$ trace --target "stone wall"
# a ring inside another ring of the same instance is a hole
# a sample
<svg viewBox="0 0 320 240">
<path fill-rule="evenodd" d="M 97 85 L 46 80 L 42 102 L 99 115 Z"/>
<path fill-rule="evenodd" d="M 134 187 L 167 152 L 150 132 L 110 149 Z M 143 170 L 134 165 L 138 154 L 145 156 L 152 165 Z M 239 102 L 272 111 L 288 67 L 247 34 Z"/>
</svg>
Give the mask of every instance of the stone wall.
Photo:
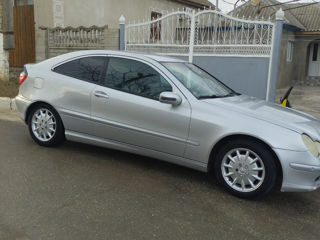
<svg viewBox="0 0 320 240">
<path fill-rule="evenodd" d="M 9 56 L 8 51 L 4 50 L 3 47 L 3 41 L 4 37 L 3 33 L 0 32 L 0 80 L 7 81 L 9 80 L 9 64 L 8 60 Z"/>
<path fill-rule="evenodd" d="M 0 81 L 8 81 L 9 79 L 9 64 L 8 59 L 9 61 L 9 55 L 8 51 L 4 49 L 4 43 L 5 39 L 4 32 L 4 21 L 3 23 L 4 17 L 4 11 L 5 13 L 4 6 L 4 1 L 2 0 L 0 2 Z"/>
<path fill-rule="evenodd" d="M 24 67 L 10 67 L 9 70 L 9 80 L 12 81 L 18 81 L 20 73 L 24 70 Z"/>
<path fill-rule="evenodd" d="M 1 0 L 0 3 L 0 31 L 2 34 L 3 30 L 3 8 L 4 4 L 3 0 Z"/>
</svg>

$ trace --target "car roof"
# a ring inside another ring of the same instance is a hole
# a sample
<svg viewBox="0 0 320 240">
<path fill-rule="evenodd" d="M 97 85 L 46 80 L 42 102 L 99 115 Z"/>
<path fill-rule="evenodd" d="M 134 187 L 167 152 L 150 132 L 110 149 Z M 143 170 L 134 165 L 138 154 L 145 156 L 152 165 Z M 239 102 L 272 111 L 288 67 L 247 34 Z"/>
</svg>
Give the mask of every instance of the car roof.
<svg viewBox="0 0 320 240">
<path fill-rule="evenodd" d="M 112 55 L 121 57 L 122 56 L 132 57 L 147 61 L 153 60 L 159 62 L 186 62 L 185 60 L 169 57 L 162 55 L 158 55 L 146 54 L 130 52 L 120 51 L 100 50 L 83 50 L 79 51 L 72 52 L 65 54 L 64 54 L 47 60 L 55 64 L 66 61 L 70 59 L 88 55 L 107 55 L 112 56 Z"/>
</svg>

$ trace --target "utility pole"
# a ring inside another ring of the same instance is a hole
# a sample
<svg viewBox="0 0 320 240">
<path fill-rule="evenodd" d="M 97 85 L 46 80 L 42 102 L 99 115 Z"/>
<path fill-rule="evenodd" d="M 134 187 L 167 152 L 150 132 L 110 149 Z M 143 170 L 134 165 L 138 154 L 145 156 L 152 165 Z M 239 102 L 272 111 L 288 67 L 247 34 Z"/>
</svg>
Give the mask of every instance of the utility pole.
<svg viewBox="0 0 320 240">
<path fill-rule="evenodd" d="M 215 10 L 217 10 L 218 12 L 219 6 L 218 8 L 219 3 L 219 0 L 216 0 Z"/>
</svg>

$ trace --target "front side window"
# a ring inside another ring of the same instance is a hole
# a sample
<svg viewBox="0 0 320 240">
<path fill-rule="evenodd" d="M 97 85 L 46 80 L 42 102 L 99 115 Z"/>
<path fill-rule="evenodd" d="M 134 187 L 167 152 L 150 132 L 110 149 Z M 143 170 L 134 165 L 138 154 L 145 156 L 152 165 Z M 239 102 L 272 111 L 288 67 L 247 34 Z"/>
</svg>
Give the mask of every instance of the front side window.
<svg viewBox="0 0 320 240">
<path fill-rule="evenodd" d="M 180 62 L 164 62 L 163 65 L 183 84 L 193 95 L 199 99 L 210 98 L 216 98 L 237 95 L 235 92 L 220 82 L 212 76 L 201 69 L 195 65 L 190 63 Z"/>
<path fill-rule="evenodd" d="M 98 83 L 101 78 L 105 65 L 106 59 L 105 57 L 83 57 L 85 58 L 81 58 L 74 60 L 70 61 L 59 66 L 54 69 L 55 72 L 71 77 L 90 82 L 97 83 Z"/>
<path fill-rule="evenodd" d="M 161 92 L 172 91 L 172 87 L 157 71 L 148 65 L 141 62 L 129 59 L 119 58 L 111 58 L 110 57 L 106 74 L 105 86 L 111 88 L 133 94 L 152 99 L 158 100 Z"/>
</svg>

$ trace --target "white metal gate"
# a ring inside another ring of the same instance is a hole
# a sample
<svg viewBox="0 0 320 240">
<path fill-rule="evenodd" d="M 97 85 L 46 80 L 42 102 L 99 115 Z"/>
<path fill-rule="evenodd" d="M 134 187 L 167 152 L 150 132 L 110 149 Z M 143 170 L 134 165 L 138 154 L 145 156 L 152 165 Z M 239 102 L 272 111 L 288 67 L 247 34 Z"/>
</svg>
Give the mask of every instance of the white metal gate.
<svg viewBox="0 0 320 240">
<path fill-rule="evenodd" d="M 178 55 L 189 56 L 189 61 L 192 62 L 194 54 L 201 55 L 245 56 L 264 57 L 270 57 L 272 52 L 274 23 L 269 20 L 267 21 L 255 19 L 255 20 L 242 19 L 237 17 L 233 17 L 214 10 L 202 10 L 194 11 L 179 11 L 168 13 L 159 18 L 144 22 L 130 23 L 125 27 L 125 47 L 127 51 L 133 51 L 151 53 L 157 53 L 169 55 Z"/>
</svg>

